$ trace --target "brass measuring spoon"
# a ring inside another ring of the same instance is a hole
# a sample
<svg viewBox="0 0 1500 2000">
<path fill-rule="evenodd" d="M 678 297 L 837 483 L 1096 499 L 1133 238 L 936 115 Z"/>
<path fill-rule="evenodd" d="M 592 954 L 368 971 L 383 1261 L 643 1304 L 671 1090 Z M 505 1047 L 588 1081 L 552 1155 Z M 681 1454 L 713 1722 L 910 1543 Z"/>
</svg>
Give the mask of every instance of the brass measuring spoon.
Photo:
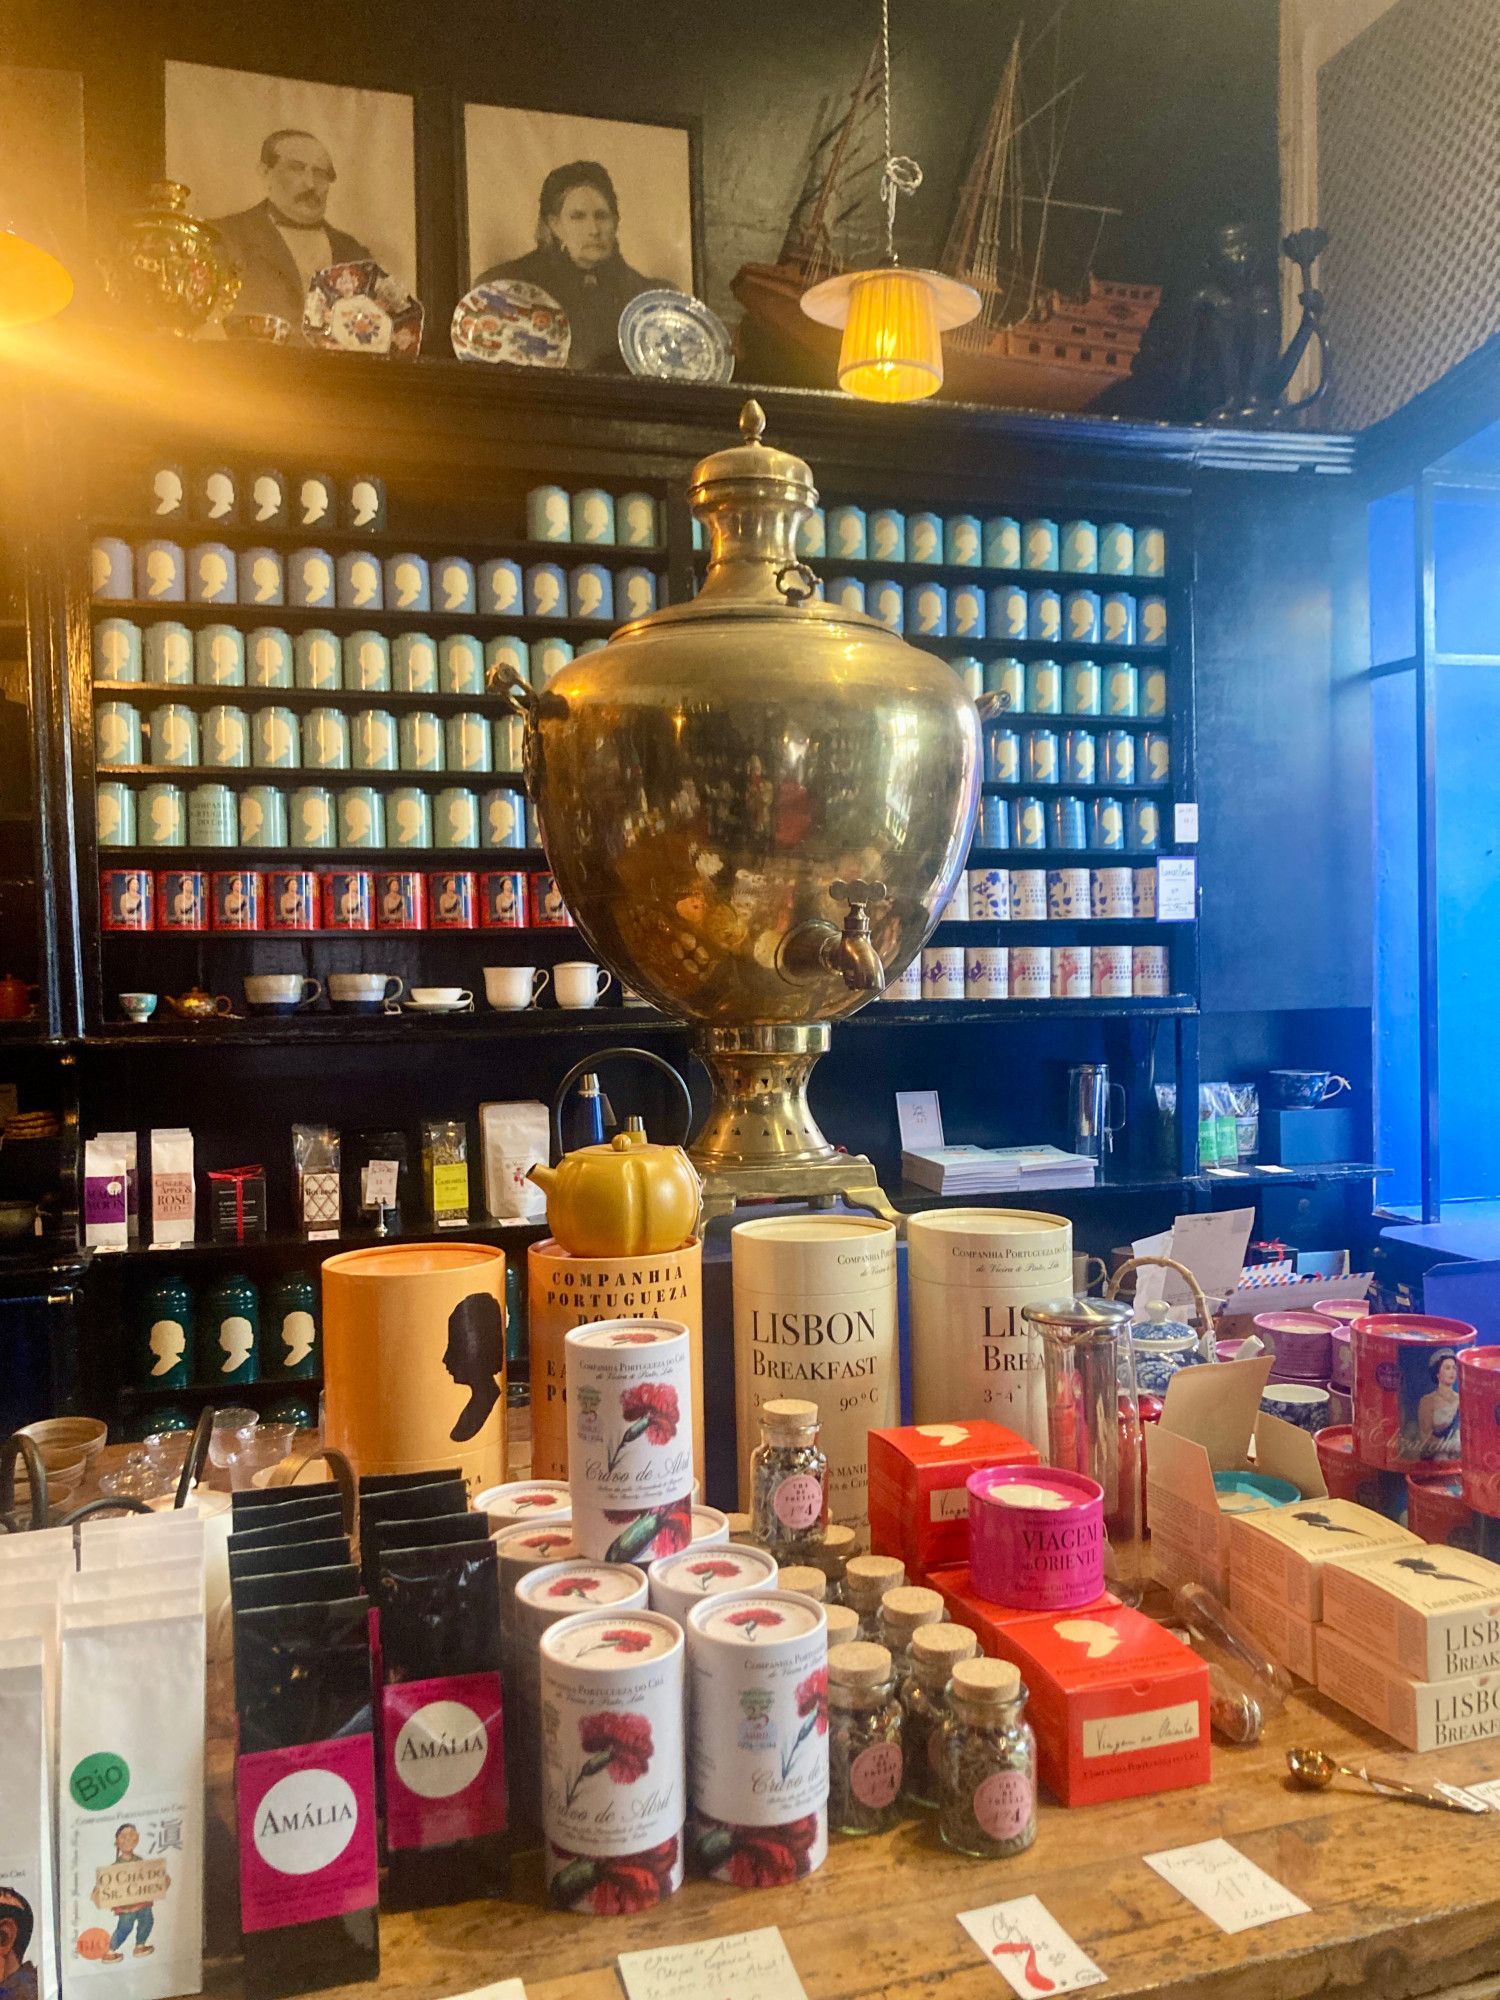
<svg viewBox="0 0 1500 2000">
<path fill-rule="evenodd" d="M 1371 1774 L 1363 1765 L 1345 1765 L 1313 1747 L 1295 1746 L 1287 1750 L 1287 1764 L 1294 1782 L 1304 1788 L 1322 1790 L 1331 1786 L 1335 1777 L 1342 1775 L 1362 1783 L 1380 1795 L 1400 1801 L 1471 1814 L 1483 1814 L 1495 1809 L 1455 1788 L 1451 1792 L 1408 1784 L 1398 1779 Z"/>
</svg>

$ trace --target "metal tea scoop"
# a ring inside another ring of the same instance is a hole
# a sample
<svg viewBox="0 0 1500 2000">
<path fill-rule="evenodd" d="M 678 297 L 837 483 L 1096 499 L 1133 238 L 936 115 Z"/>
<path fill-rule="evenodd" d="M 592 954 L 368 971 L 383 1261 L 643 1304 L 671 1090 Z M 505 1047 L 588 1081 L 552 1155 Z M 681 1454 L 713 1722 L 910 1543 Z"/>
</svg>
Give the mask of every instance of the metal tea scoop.
<svg viewBox="0 0 1500 2000">
<path fill-rule="evenodd" d="M 1405 1802 L 1465 1813 L 1486 1813 L 1496 1809 L 1458 1788 L 1431 1788 L 1408 1784 L 1398 1779 L 1371 1774 L 1364 1766 L 1345 1764 L 1314 1748 L 1295 1746 L 1287 1750 L 1287 1766 L 1295 1783 L 1309 1789 L 1327 1789 L 1339 1775 L 1359 1781 L 1382 1796 Z"/>
</svg>

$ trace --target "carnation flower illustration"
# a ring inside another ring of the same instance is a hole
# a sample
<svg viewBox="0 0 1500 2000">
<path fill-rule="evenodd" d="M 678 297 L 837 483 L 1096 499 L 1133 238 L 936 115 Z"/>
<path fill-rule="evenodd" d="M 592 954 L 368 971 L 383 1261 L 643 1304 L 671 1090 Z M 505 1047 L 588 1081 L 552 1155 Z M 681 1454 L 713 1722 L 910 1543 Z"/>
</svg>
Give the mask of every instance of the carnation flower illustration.
<svg viewBox="0 0 1500 2000">
<path fill-rule="evenodd" d="M 826 1735 L 828 1726 L 828 1694 L 826 1669 L 816 1669 L 798 1685 L 795 1697 L 797 1712 L 801 1722 L 799 1733 L 781 1759 L 780 1777 L 786 1778 L 804 1742 L 815 1733 L 820 1736 Z"/>
<path fill-rule="evenodd" d="M 738 1565 L 727 1560 L 708 1558 L 686 1566 L 687 1573 L 698 1580 L 700 1590 L 706 1593 L 715 1579 L 724 1578 L 734 1579 L 739 1573 Z"/>
<path fill-rule="evenodd" d="M 678 1859 L 678 1840 L 675 1835 L 654 1848 L 623 1857 L 579 1857 L 555 1846 L 551 1850 L 560 1867 L 553 1877 L 550 1894 L 555 1905 L 569 1909 L 587 1908 L 598 1915 L 630 1915 L 659 1903 L 670 1890 Z"/>
<path fill-rule="evenodd" d="M 610 1346 L 655 1344 L 657 1337 L 654 1333 L 642 1331 L 638 1332 L 618 1331 L 610 1336 Z"/>
<path fill-rule="evenodd" d="M 610 1628 L 602 1632 L 594 1645 L 581 1649 L 579 1658 L 600 1650 L 609 1650 L 628 1655 L 642 1651 L 650 1647 L 651 1641 L 649 1634 L 631 1628 Z"/>
<path fill-rule="evenodd" d="M 647 1382 L 621 1392 L 621 1408 L 626 1427 L 609 1453 L 607 1471 L 612 1473 L 621 1455 L 628 1446 L 644 1435 L 649 1445 L 664 1446 L 675 1437 L 680 1419 L 680 1412 L 676 1390 L 669 1384 Z"/>
<path fill-rule="evenodd" d="M 773 1628 L 784 1623 L 784 1615 L 764 1605 L 750 1607 L 727 1616 L 725 1623 L 745 1631 L 747 1638 L 753 1641 L 761 1628 Z"/>
<path fill-rule="evenodd" d="M 650 1723 L 645 1716 L 629 1712 L 601 1711 L 581 1719 L 578 1736 L 586 1759 L 568 1783 L 564 1805 L 571 1806 L 581 1784 L 604 1771 L 615 1784 L 633 1784 L 646 1774 L 655 1750 Z"/>
<path fill-rule="evenodd" d="M 695 1840 L 695 1858 L 707 1872 L 720 1875 L 742 1888 L 776 1887 L 790 1883 L 811 1869 L 811 1852 L 817 1837 L 817 1815 L 807 1815 L 797 1820 L 773 1826 L 745 1826 L 704 1819 L 699 1822 Z"/>
<path fill-rule="evenodd" d="M 690 1545 L 692 1537 L 691 1497 L 686 1495 L 679 1500 L 661 1508 L 638 1513 L 632 1509 L 604 1511 L 606 1520 L 622 1529 L 606 1551 L 605 1560 L 610 1563 L 631 1562 L 644 1555 L 654 1558 L 680 1552 Z"/>
<path fill-rule="evenodd" d="M 537 1513 L 557 1510 L 563 1503 L 559 1495 L 543 1491 L 536 1491 L 522 1494 L 515 1497 L 513 1504 L 517 1513 Z"/>
<path fill-rule="evenodd" d="M 600 1588 L 600 1578 L 572 1576 L 558 1579 L 548 1586 L 546 1594 L 549 1598 L 589 1598 Z M 630 1635 L 637 1638 L 641 1635 Z"/>
</svg>

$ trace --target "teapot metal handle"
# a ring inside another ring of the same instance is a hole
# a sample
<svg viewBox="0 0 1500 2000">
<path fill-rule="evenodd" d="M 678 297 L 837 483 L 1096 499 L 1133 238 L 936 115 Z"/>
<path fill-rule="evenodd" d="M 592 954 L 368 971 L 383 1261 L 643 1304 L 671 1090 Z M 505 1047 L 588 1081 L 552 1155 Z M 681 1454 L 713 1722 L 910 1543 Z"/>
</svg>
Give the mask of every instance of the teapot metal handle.
<svg viewBox="0 0 1500 2000">
<path fill-rule="evenodd" d="M 649 1050 L 632 1046 L 622 1046 L 581 1058 L 565 1074 L 554 1095 L 551 1108 L 551 1138 L 554 1161 L 562 1157 L 561 1111 L 569 1090 L 578 1077 L 587 1072 L 599 1070 L 605 1063 L 624 1058 L 637 1059 L 655 1067 L 675 1084 L 683 1116 L 683 1128 L 679 1144 L 686 1145 L 692 1122 L 692 1102 L 687 1084 L 675 1066 Z"/>
</svg>

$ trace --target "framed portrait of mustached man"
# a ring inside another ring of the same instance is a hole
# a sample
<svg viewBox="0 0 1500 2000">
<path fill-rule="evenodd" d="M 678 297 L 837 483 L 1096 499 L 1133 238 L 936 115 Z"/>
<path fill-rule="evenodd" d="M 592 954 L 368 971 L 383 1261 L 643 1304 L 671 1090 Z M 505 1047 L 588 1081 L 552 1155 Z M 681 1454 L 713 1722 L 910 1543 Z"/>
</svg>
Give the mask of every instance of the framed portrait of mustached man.
<svg viewBox="0 0 1500 2000">
<path fill-rule="evenodd" d="M 405 93 L 358 88 L 168 60 L 164 80 L 164 165 L 167 176 L 188 186 L 190 212 L 214 223 L 243 276 L 235 313 L 270 315 L 287 320 L 292 340 L 300 338 L 305 301 L 316 273 L 334 264 L 373 259 L 408 293 L 418 292 L 418 255 L 414 99 Z"/>
</svg>

